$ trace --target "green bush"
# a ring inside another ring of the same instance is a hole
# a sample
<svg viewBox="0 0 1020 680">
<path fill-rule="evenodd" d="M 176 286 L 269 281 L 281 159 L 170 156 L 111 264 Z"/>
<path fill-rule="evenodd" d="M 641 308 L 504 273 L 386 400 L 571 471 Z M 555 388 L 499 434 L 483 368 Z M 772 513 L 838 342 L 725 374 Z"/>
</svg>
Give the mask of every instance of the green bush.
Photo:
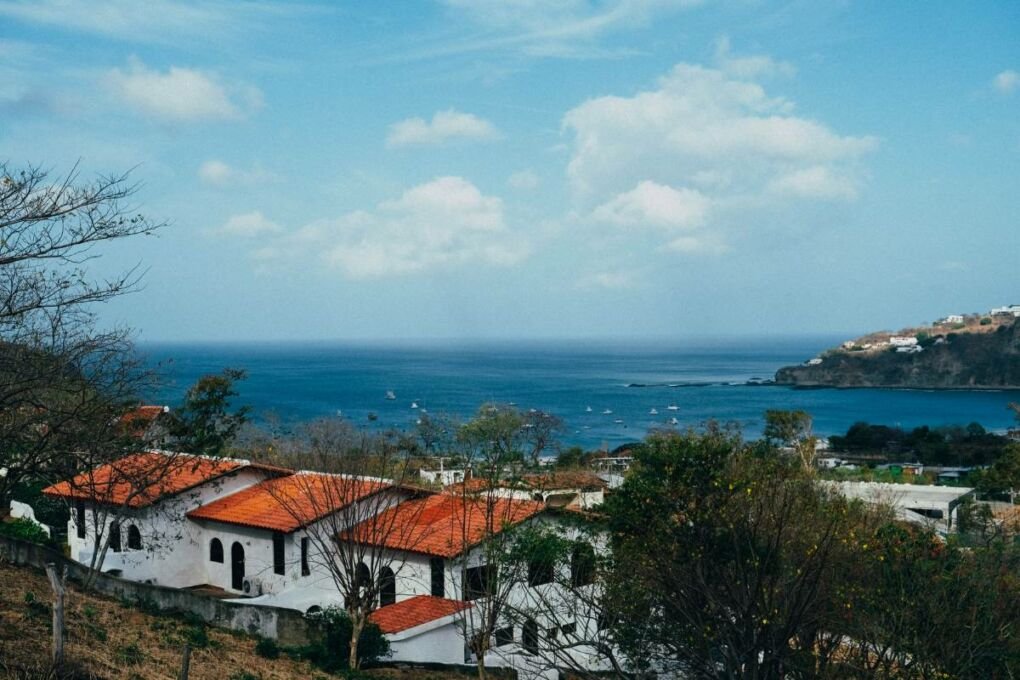
<svg viewBox="0 0 1020 680">
<path fill-rule="evenodd" d="M 2 535 L 39 544 L 48 544 L 51 538 L 46 534 L 44 530 L 35 523 L 25 518 L 20 518 L 5 522 L 0 522 L 0 535 Z"/>
<path fill-rule="evenodd" d="M 348 669 L 348 653 L 352 630 L 350 619 L 344 610 L 338 607 L 333 606 L 307 616 L 312 625 L 314 638 L 313 642 L 299 650 L 299 656 L 308 660 L 321 669 L 331 673 Z M 359 639 L 358 653 L 361 664 L 370 664 L 390 654 L 389 644 L 376 624 L 369 623 L 363 630 Z"/>
<path fill-rule="evenodd" d="M 185 628 L 182 634 L 183 639 L 194 648 L 205 648 L 210 645 L 210 641 L 207 630 L 204 624 L 194 624 Z"/>
<path fill-rule="evenodd" d="M 256 653 L 263 658 L 272 659 L 278 658 L 280 654 L 280 650 L 276 641 L 271 638 L 260 638 L 256 644 L 255 649 Z"/>
<path fill-rule="evenodd" d="M 116 653 L 118 660 L 127 665 L 137 665 L 143 661 L 144 655 L 136 643 L 130 643 L 118 649 Z"/>
<path fill-rule="evenodd" d="M 985 318 L 981 318 L 980 322 L 979 322 L 981 326 L 991 325 L 992 323 L 992 319 L 988 317 L 983 317 Z"/>
</svg>

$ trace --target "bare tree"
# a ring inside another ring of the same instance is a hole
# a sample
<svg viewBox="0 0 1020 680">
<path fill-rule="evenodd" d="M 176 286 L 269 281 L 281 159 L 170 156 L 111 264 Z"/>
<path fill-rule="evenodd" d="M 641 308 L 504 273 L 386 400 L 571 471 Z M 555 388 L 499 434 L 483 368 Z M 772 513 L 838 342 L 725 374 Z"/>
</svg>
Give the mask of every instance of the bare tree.
<svg viewBox="0 0 1020 680">
<path fill-rule="evenodd" d="M 399 503 L 420 493 L 406 485 L 410 478 L 409 456 L 385 440 L 365 434 L 341 419 L 327 419 L 310 423 L 281 445 L 281 459 L 291 465 L 317 471 L 298 473 L 267 486 L 273 498 L 289 515 L 300 523 L 313 550 L 308 550 L 309 570 L 313 566 L 331 578 L 352 626 L 348 662 L 350 669 L 360 668 L 359 641 L 371 614 L 379 606 L 396 602 L 396 577 L 405 565 L 407 553 L 387 547 L 396 544 L 412 550 L 417 539 L 415 514 L 422 507 L 412 503 L 401 506 L 401 512 L 387 512 Z"/>
<path fill-rule="evenodd" d="M 84 426 L 135 391 L 131 368 L 138 368 L 130 358 L 126 330 L 97 331 L 94 322 L 94 306 L 135 289 L 141 273 L 136 266 L 110 279 L 93 276 L 87 266 L 104 243 L 143 234 L 150 234 L 162 226 L 137 214 L 127 202 L 138 188 L 124 175 L 101 177 L 90 182 L 82 179 L 76 167 L 61 177 L 34 166 L 19 169 L 0 162 L 0 466 L 8 471 L 0 486 L 0 500 L 5 506 L 10 489 L 23 479 L 45 478 L 61 466 L 62 458 Z"/>
</svg>

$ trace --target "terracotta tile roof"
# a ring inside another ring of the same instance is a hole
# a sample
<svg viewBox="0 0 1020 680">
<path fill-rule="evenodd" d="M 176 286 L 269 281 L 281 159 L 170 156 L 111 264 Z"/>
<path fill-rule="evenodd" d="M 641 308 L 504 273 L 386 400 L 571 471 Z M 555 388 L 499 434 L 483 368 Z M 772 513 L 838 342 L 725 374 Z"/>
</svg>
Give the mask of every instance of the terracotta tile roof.
<svg viewBox="0 0 1020 680">
<path fill-rule="evenodd" d="M 369 620 L 377 625 L 383 633 L 391 634 L 400 632 L 456 613 L 470 607 L 471 603 L 424 595 L 420 595 L 397 603 L 380 608 L 370 614 Z"/>
<path fill-rule="evenodd" d="M 169 410 L 168 407 L 153 405 L 141 405 L 129 411 L 121 416 L 119 420 L 120 424 L 128 434 L 137 437 L 142 437 L 153 422 Z"/>
<path fill-rule="evenodd" d="M 207 520 L 289 533 L 298 530 L 357 501 L 392 486 L 387 482 L 300 471 L 292 475 L 270 479 L 209 503 L 187 513 L 188 519 Z"/>
<path fill-rule="evenodd" d="M 246 466 L 247 461 L 230 459 L 219 459 L 175 453 L 151 451 L 131 455 L 101 466 L 91 472 L 81 473 L 70 480 L 58 483 L 44 489 L 43 493 L 50 496 L 93 501 L 111 505 L 127 505 L 134 508 L 146 507 L 161 498 L 178 494 Z"/>
<path fill-rule="evenodd" d="M 402 503 L 359 525 L 344 535 L 365 543 L 435 556 L 454 557 L 482 541 L 487 536 L 489 524 L 494 535 L 545 510 L 544 503 L 504 498 L 466 498 L 448 494 L 440 494 Z M 487 510 L 489 501 L 492 508 L 491 512 Z"/>
<path fill-rule="evenodd" d="M 545 490 L 572 489 L 589 490 L 607 489 L 607 483 L 591 471 L 564 470 L 545 473 L 524 475 L 521 481 L 530 488 Z"/>
</svg>

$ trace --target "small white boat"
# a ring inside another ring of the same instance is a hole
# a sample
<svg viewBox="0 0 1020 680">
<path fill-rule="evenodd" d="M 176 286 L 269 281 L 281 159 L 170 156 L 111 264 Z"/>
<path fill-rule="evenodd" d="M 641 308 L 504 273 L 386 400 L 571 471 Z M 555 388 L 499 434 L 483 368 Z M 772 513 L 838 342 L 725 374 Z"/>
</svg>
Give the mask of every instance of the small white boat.
<svg viewBox="0 0 1020 680">
<path fill-rule="evenodd" d="M 601 413 L 604 415 L 609 415 L 613 413 L 612 410 L 608 409 L 606 409 Z"/>
<path fill-rule="evenodd" d="M 417 402 L 416 401 L 411 403 L 411 409 L 418 409 L 419 407 Z"/>
<path fill-rule="evenodd" d="M 385 395 L 385 399 L 388 400 L 395 400 L 396 398 L 394 391 L 390 390 L 388 390 Z"/>
<path fill-rule="evenodd" d="M 618 424 L 622 424 L 624 421 L 621 419 L 616 419 L 615 418 L 614 423 Z"/>
<path fill-rule="evenodd" d="M 669 422 L 670 422 L 671 425 L 678 425 L 679 423 L 678 419 L 676 417 L 672 417 Z"/>
<path fill-rule="evenodd" d="M 650 409 L 649 414 L 652 415 L 658 415 L 659 411 L 654 407 Z"/>
<path fill-rule="evenodd" d="M 593 410 L 591 406 L 587 406 L 585 410 L 585 411 L 589 413 Z"/>
<path fill-rule="evenodd" d="M 428 413 L 426 409 L 425 408 L 421 408 L 419 412 L 422 414 L 426 414 Z"/>
<path fill-rule="evenodd" d="M 673 411 L 678 411 L 679 409 L 679 407 L 677 405 L 673 404 L 667 407 L 668 410 Z"/>
</svg>

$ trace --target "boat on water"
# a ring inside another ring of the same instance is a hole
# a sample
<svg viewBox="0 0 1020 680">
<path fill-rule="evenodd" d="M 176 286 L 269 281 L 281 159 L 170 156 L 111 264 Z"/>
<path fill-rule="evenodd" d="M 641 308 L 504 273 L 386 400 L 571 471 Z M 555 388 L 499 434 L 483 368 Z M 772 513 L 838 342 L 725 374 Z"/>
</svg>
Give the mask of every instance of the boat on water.
<svg viewBox="0 0 1020 680">
<path fill-rule="evenodd" d="M 585 411 L 589 413 L 593 411 L 593 410 L 591 406 L 587 406 L 585 410 Z"/>
<path fill-rule="evenodd" d="M 395 400 L 396 398 L 395 392 L 391 390 L 388 390 L 385 395 L 385 399 L 388 400 Z"/>
<path fill-rule="evenodd" d="M 652 415 L 658 415 L 659 411 L 654 407 L 650 409 L 649 414 Z"/>
<path fill-rule="evenodd" d="M 415 401 L 414 400 L 411 404 L 411 409 L 418 409 L 419 407 L 417 402 Z"/>
<path fill-rule="evenodd" d="M 604 415 L 609 415 L 613 413 L 612 410 L 608 409 L 606 409 L 601 413 Z"/>
<path fill-rule="evenodd" d="M 679 425 L 679 422 L 677 418 L 676 417 L 672 417 L 669 422 L 670 422 L 671 425 Z"/>
<path fill-rule="evenodd" d="M 367 417 L 369 421 L 376 421 L 378 418 L 377 414 L 371 412 L 367 414 Z"/>
<path fill-rule="evenodd" d="M 617 424 L 622 424 L 624 421 L 621 419 L 614 419 L 614 423 Z"/>
<path fill-rule="evenodd" d="M 672 404 L 668 406 L 667 405 L 667 409 L 671 411 L 678 411 L 679 408 L 676 404 Z"/>
</svg>

